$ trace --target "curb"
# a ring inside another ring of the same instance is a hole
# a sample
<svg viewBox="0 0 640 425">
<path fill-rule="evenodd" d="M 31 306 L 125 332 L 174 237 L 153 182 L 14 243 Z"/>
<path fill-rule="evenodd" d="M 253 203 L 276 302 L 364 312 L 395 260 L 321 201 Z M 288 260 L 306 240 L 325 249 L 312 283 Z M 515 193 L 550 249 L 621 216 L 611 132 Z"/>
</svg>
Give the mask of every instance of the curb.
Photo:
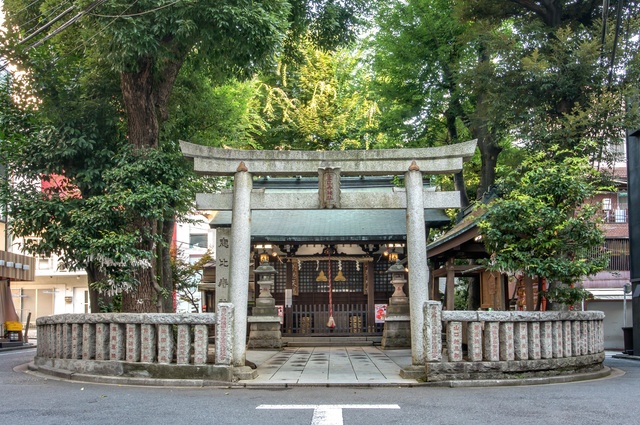
<svg viewBox="0 0 640 425">
<path fill-rule="evenodd" d="M 23 350 L 36 348 L 37 346 L 36 344 L 28 343 L 27 344 L 20 346 L 12 347 L 0 348 L 0 353 L 3 352 L 7 352 Z"/>
<path fill-rule="evenodd" d="M 562 384 L 594 380 L 606 378 L 614 378 L 624 375 L 624 372 L 618 369 L 604 366 L 602 370 L 595 372 L 550 377 L 515 379 L 476 380 L 402 383 L 285 383 L 281 384 L 267 383 L 235 382 L 225 382 L 197 379 L 163 379 L 107 376 L 103 376 L 75 373 L 54 369 L 38 367 L 31 363 L 16 367 L 14 370 L 31 374 L 42 378 L 81 383 L 133 386 L 202 388 L 233 389 L 281 389 L 310 387 L 359 388 L 391 387 L 398 388 L 432 387 L 455 388 L 532 386 L 537 385 Z"/>
<path fill-rule="evenodd" d="M 437 386 L 455 388 L 488 387 L 504 387 L 523 386 L 561 384 L 595 380 L 604 378 L 621 376 L 625 373 L 617 369 L 604 366 L 602 370 L 594 372 L 583 373 L 570 375 L 564 375 L 548 377 L 538 377 L 518 379 L 473 380 L 459 381 L 444 381 L 431 384 Z"/>
</svg>

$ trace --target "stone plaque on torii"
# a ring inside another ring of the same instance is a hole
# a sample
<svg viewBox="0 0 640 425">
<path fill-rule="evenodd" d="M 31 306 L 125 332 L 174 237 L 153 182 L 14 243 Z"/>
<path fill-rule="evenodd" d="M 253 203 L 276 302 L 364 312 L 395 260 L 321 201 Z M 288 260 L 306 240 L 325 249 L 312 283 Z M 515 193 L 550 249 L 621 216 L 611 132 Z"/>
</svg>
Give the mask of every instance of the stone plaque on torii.
<svg viewBox="0 0 640 425">
<path fill-rule="evenodd" d="M 238 367 L 245 365 L 249 269 L 251 246 L 251 210 L 323 209 L 328 208 L 355 209 L 406 209 L 407 225 L 407 243 L 409 275 L 409 296 L 411 319 L 412 361 L 414 365 L 424 364 L 422 306 L 428 299 L 428 274 L 424 209 L 460 208 L 459 192 L 437 192 L 424 189 L 423 175 L 454 174 L 462 170 L 463 162 L 475 154 L 476 140 L 458 144 L 432 148 L 379 150 L 323 151 L 249 151 L 214 148 L 181 141 L 183 156 L 193 160 L 195 172 L 205 175 L 234 177 L 233 190 L 214 194 L 198 194 L 196 198 L 197 209 L 232 210 L 230 241 L 229 302 L 234 305 L 234 319 L 233 364 Z M 319 193 L 269 193 L 262 190 L 252 190 L 252 175 L 261 176 L 319 176 Z M 404 175 L 405 188 L 387 192 L 340 192 L 340 179 L 342 175 L 349 176 Z"/>
</svg>

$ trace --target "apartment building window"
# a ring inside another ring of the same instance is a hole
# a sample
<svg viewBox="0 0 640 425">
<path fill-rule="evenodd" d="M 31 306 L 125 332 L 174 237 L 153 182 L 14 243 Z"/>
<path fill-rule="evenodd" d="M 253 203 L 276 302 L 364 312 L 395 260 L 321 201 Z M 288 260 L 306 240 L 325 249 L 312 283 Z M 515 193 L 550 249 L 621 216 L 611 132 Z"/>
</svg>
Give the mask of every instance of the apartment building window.
<svg viewBox="0 0 640 425">
<path fill-rule="evenodd" d="M 189 248 L 205 248 L 205 250 L 208 246 L 208 235 L 206 234 L 190 234 Z"/>
<path fill-rule="evenodd" d="M 40 255 L 37 258 L 37 269 L 40 270 L 48 270 L 52 269 L 52 265 L 51 258 Z"/>
<path fill-rule="evenodd" d="M 627 210 L 628 208 L 628 193 L 626 192 L 619 192 L 618 195 L 618 209 L 623 210 Z"/>
</svg>

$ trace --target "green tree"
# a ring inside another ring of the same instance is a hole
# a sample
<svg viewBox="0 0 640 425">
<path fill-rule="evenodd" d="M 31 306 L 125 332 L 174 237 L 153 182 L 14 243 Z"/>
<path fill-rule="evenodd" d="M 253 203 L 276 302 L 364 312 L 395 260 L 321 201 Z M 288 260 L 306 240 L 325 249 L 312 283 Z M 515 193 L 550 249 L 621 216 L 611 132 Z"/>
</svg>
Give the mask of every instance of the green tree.
<svg viewBox="0 0 640 425">
<path fill-rule="evenodd" d="M 500 33 L 506 42 L 501 46 L 492 41 L 495 52 L 496 76 L 504 88 L 492 91 L 491 102 L 502 105 L 503 115 L 511 124 L 511 133 L 531 150 L 545 151 L 555 146 L 589 155 L 593 162 L 612 162 L 619 159 L 611 146 L 619 145 L 623 139 L 625 127 L 637 120 L 637 105 L 628 101 L 637 97 L 638 89 L 637 75 L 639 19 L 637 8 L 617 2 L 570 1 L 566 0 L 540 1 L 511 0 L 507 2 L 491 0 L 469 0 L 461 15 L 464 20 L 481 22 L 494 33 Z M 622 23 L 616 23 L 616 9 L 622 5 Z M 603 12 L 603 4 L 609 6 Z"/>
<path fill-rule="evenodd" d="M 367 69 L 361 66 L 361 52 L 352 48 L 327 51 L 319 48 L 308 40 L 300 48 L 300 62 L 289 65 L 281 61 L 275 73 L 264 73 L 254 86 L 261 106 L 261 114 L 265 124 L 264 131 L 255 134 L 256 143 L 264 148 L 275 149 L 322 150 L 367 149 L 377 147 L 383 143 L 384 137 L 377 128 L 378 109 L 377 104 L 370 91 L 370 74 Z"/>
<path fill-rule="evenodd" d="M 48 120 L 55 115 L 54 103 L 60 112 L 68 108 L 69 103 L 81 103 L 88 99 L 77 96 L 71 86 L 90 92 L 94 87 L 84 84 L 91 75 L 104 86 L 115 89 L 111 100 L 97 95 L 95 100 L 113 108 L 103 116 L 120 126 L 119 133 L 112 131 L 99 134 L 128 145 L 131 155 L 142 158 L 158 156 L 153 152 L 160 148 L 160 124 L 167 120 L 170 94 L 182 66 L 189 55 L 198 55 L 220 78 L 232 74 L 245 75 L 265 63 L 281 43 L 287 23 L 288 2 L 277 0 L 258 2 L 230 1 L 180 2 L 169 5 L 154 0 L 137 2 L 133 5 L 114 0 L 103 2 L 71 27 L 48 41 L 46 47 L 25 52 L 21 49 L 25 44 L 7 45 L 6 53 L 14 63 L 26 69 L 32 79 L 32 95 L 53 107 L 43 109 Z M 172 235 L 176 204 L 168 200 L 165 193 L 145 193 L 142 186 L 130 186 L 132 198 L 158 206 L 147 214 L 129 214 L 126 231 L 117 235 L 136 241 L 135 248 L 153 261 L 141 264 L 133 273 L 129 290 L 123 295 L 123 310 L 128 311 L 154 311 L 158 288 L 166 290 L 172 287 L 167 241 Z M 56 2 L 30 2 L 15 1 L 4 4 L 10 31 L 7 37 L 24 35 L 30 18 L 60 3 Z M 66 124 L 77 133 L 79 139 L 90 139 L 86 127 L 95 124 L 90 120 L 68 125 L 66 114 L 57 116 L 51 123 L 55 130 Z M 132 177 L 133 181 L 155 176 L 148 168 L 134 168 L 128 170 L 144 174 Z M 75 144 L 80 158 L 92 157 L 92 152 L 81 144 Z M 43 81 L 52 69 L 56 84 L 46 86 Z M 71 73 L 57 67 L 61 62 L 72 63 Z M 85 172 L 95 173 L 103 168 L 85 168 Z M 78 249 L 67 249 L 68 255 L 76 255 Z M 68 79 L 57 78 L 59 73 L 68 74 Z M 75 177 L 58 163 L 68 177 Z M 90 202 L 89 194 L 84 195 L 83 200 Z M 104 145 L 98 142 L 95 147 L 99 150 Z M 78 8 L 86 10 L 86 3 Z"/>
<path fill-rule="evenodd" d="M 154 150 L 170 151 L 176 146 L 162 136 L 163 124 L 168 122 L 171 95 L 177 79 L 187 59 L 191 59 L 191 73 L 207 71 L 210 80 L 218 83 L 233 75 L 245 77 L 269 62 L 284 40 L 290 21 L 313 25 L 318 39 L 353 33 L 354 13 L 365 2 L 295 1 L 276 0 L 254 1 L 212 1 L 166 3 L 154 0 L 138 1 L 132 4 L 116 0 L 90 3 L 82 2 L 76 6 L 85 16 L 54 37 L 32 29 L 31 23 L 51 14 L 51 10 L 65 4 L 61 1 L 36 1 L 8 0 L 4 5 L 8 26 L 3 38 L 3 55 L 25 71 L 30 84 L 24 93 L 40 102 L 37 122 L 43 126 L 32 133 L 39 134 L 49 128 L 51 144 L 38 147 L 59 150 L 52 142 L 66 131 L 70 136 L 66 139 L 79 168 L 73 171 L 58 153 L 47 152 L 52 162 L 48 167 L 40 163 L 40 169 L 51 168 L 50 174 L 64 175 L 72 186 L 78 186 L 82 194 L 75 202 L 88 204 L 94 193 L 81 186 L 78 176 L 90 177 L 88 187 L 101 195 L 108 188 L 100 182 L 103 171 L 114 165 L 123 166 L 122 158 L 158 158 Z M 158 207 L 147 214 L 128 214 L 129 223 L 118 236 L 136 244 L 132 249 L 152 260 L 133 271 L 130 290 L 123 295 L 124 311 L 152 311 L 157 293 L 172 288 L 168 245 L 180 197 L 170 198 L 181 186 L 172 186 L 163 193 L 145 193 L 144 186 L 125 185 L 123 176 L 113 173 L 119 187 L 129 189 L 142 206 L 145 202 Z M 32 226 L 30 234 L 39 234 L 57 228 L 60 233 L 70 231 L 57 220 L 30 221 L 26 215 L 24 223 Z M 71 257 L 79 249 L 63 243 L 41 249 L 64 250 Z M 123 162 L 131 166 L 127 170 L 155 176 L 148 168 L 136 167 L 137 160 Z M 178 123 L 166 127 L 168 135 L 175 137 L 181 129 Z M 180 106 L 197 115 L 192 105 L 202 106 L 204 102 L 189 102 Z M 27 140 L 16 130 L 10 134 L 16 142 Z M 87 114 L 81 117 L 70 105 L 82 108 Z M 26 162 L 24 158 L 13 157 L 15 164 Z M 144 180 L 144 176 L 133 176 L 130 182 Z M 107 129 L 98 127 L 104 120 L 111 126 Z M 104 152 L 104 159 L 98 156 L 92 157 L 95 151 Z M 83 168 L 81 160 L 89 159 L 87 167 Z M 184 100 L 194 100 L 198 92 Z M 22 213 L 16 208 L 14 218 Z"/>
<path fill-rule="evenodd" d="M 478 139 L 479 157 L 477 171 L 478 199 L 493 183 L 504 151 L 515 141 L 531 149 L 544 151 L 555 145 L 574 150 L 587 147 L 592 161 L 612 161 L 616 159 L 610 146 L 621 142 L 625 126 L 637 119 L 637 105 L 627 100 L 637 98 L 638 9 L 625 5 L 616 58 L 612 63 L 616 28 L 614 12 L 607 15 L 608 28 L 602 44 L 602 3 L 590 1 L 409 0 L 404 2 L 390 2 L 380 7 L 377 16 L 378 30 L 371 36 L 381 116 L 381 128 L 403 145 L 420 145 L 447 144 L 470 138 Z M 464 181 L 459 174 L 454 186 L 461 191 Z"/>
<path fill-rule="evenodd" d="M 210 252 L 205 253 L 197 262 L 191 263 L 185 260 L 179 251 L 172 259 L 172 265 L 173 279 L 175 283 L 176 293 L 180 300 L 187 302 L 194 311 L 199 311 L 199 294 L 198 284 L 201 282 L 203 274 L 203 267 L 208 263 L 212 261 L 212 257 Z"/>
<path fill-rule="evenodd" d="M 606 255 L 593 255 L 603 245 L 604 237 L 596 218 L 597 206 L 589 203 L 598 188 L 598 175 L 586 157 L 574 157 L 572 152 L 555 148 L 546 153 L 538 153 L 526 159 L 521 166 L 498 183 L 499 197 L 490 203 L 485 214 L 479 224 L 480 233 L 491 256 L 487 264 L 490 270 L 512 273 L 518 273 L 547 278 L 552 288 L 547 295 L 551 301 L 572 305 L 585 295 L 583 289 L 573 286 L 582 279 L 603 270 L 607 263 Z"/>
<path fill-rule="evenodd" d="M 160 234 L 152 229 L 136 229 L 131 226 L 139 216 L 160 221 L 166 214 L 181 215 L 189 211 L 195 193 L 201 185 L 192 179 L 176 145 L 166 144 L 162 150 L 134 151 L 122 137 L 117 138 L 117 126 L 110 126 L 98 117 L 109 117 L 109 111 L 95 107 L 92 102 L 60 103 L 49 100 L 33 104 L 15 104 L 15 83 L 2 85 L 0 108 L 2 115 L 0 153 L 12 178 L 0 185 L 0 198 L 8 210 L 13 235 L 27 238 L 24 248 L 31 253 L 45 255 L 57 254 L 68 269 L 86 269 L 95 310 L 100 306 L 94 290 L 98 288 L 111 295 L 132 287 L 136 269 L 156 267 L 155 250 L 141 244 L 142 239 L 161 247 Z M 142 300 L 151 309 L 166 309 L 160 305 L 171 288 L 164 288 L 155 285 L 156 296 Z M 63 121 L 46 112 L 49 108 L 64 107 L 67 114 Z M 74 96 L 87 87 L 73 86 Z M 62 93 L 63 85 L 56 83 L 55 87 Z"/>
</svg>

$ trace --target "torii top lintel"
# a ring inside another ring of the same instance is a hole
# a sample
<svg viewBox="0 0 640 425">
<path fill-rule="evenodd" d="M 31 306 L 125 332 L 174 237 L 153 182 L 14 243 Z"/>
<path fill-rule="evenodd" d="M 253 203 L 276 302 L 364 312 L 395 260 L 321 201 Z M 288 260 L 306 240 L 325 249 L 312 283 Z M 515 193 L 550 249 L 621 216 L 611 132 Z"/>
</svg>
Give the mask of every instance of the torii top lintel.
<svg viewBox="0 0 640 425">
<path fill-rule="evenodd" d="M 472 140 L 464 143 L 430 148 L 331 151 L 285 151 L 263 150 L 242 150 L 215 148 L 181 141 L 180 146 L 184 156 L 194 161 L 194 170 L 200 174 L 218 176 L 230 176 L 239 171 L 247 171 L 255 175 L 272 176 L 315 176 L 321 168 L 339 168 L 341 175 L 348 176 L 401 175 L 411 169 L 417 169 L 427 174 L 453 174 L 462 170 L 463 161 L 468 160 L 474 154 L 477 140 Z M 244 167 L 239 169 L 241 162 Z"/>
</svg>

